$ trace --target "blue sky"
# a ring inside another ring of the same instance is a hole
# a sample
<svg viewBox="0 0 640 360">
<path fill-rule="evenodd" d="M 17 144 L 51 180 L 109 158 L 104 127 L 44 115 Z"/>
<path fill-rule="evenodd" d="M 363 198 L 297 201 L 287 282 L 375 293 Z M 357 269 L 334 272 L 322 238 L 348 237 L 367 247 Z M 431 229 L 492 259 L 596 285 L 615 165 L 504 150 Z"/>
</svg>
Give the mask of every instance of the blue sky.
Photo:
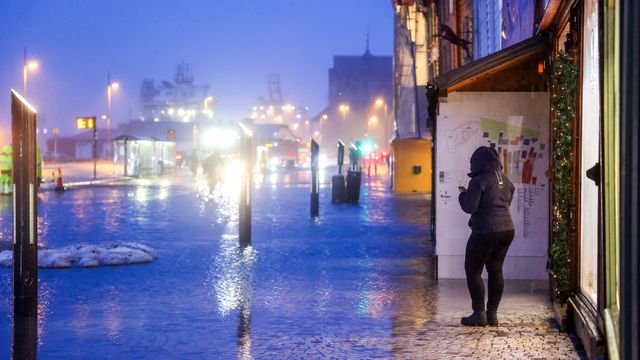
<svg viewBox="0 0 640 360">
<path fill-rule="evenodd" d="M 184 61 L 190 63 L 197 83 L 210 83 L 210 94 L 216 98 L 218 117 L 234 121 L 246 116 L 259 97 L 267 95 L 267 78 L 270 73 L 280 73 L 284 96 L 295 102 L 308 105 L 312 114 L 326 106 L 328 87 L 327 71 L 331 64 L 333 55 L 358 55 L 364 53 L 367 28 L 371 37 L 371 52 L 377 55 L 391 55 L 393 45 L 393 16 L 391 2 L 387 0 L 243 0 L 0 0 L 0 88 L 4 90 L 4 101 L 0 96 L 0 142 L 7 143 L 10 114 L 9 88 L 14 88 L 22 92 L 22 72 L 23 48 L 27 47 L 29 57 L 39 60 L 40 68 L 29 76 L 28 95 L 48 127 L 60 127 L 63 134 L 73 134 L 74 116 L 106 114 L 106 94 L 107 70 L 111 71 L 112 80 L 120 82 L 121 86 L 113 101 L 113 122 L 128 119 L 129 109 L 136 116 L 141 81 L 145 78 L 172 79 L 176 63 Z"/>
</svg>

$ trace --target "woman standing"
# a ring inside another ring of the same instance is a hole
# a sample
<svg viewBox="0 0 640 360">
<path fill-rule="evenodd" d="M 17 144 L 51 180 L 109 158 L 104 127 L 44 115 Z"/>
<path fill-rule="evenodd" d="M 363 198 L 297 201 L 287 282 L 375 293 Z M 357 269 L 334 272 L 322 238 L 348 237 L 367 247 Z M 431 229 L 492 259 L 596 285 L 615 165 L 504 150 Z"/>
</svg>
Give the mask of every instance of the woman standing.
<svg viewBox="0 0 640 360">
<path fill-rule="evenodd" d="M 496 150 L 490 147 L 482 146 L 475 150 L 471 157 L 470 164 L 471 171 L 468 175 L 471 179 L 467 188 L 460 187 L 459 202 L 463 211 L 472 215 L 468 223 L 472 231 L 467 243 L 465 257 L 465 269 L 468 287 L 472 302 L 473 315 L 461 318 L 461 323 L 466 326 L 473 326 L 498 325 L 497 310 L 503 293 L 504 283 L 502 272 L 503 263 L 514 236 L 514 226 L 509 210 L 514 191 L 514 187 L 511 181 L 503 174 Z M 481 275 L 485 265 L 488 273 L 488 301 L 485 310 L 485 292 L 484 285 Z"/>
</svg>

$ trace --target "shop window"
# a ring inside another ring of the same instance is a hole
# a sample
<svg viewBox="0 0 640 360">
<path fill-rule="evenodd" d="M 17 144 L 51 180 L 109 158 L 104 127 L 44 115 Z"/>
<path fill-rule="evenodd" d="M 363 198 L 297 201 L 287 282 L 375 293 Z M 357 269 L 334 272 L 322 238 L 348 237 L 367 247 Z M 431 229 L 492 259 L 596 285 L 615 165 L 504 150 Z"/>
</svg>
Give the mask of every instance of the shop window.
<svg viewBox="0 0 640 360">
<path fill-rule="evenodd" d="M 581 191 L 580 198 L 581 202 L 580 231 L 580 290 L 590 298 L 593 303 L 597 305 L 598 285 L 598 226 L 599 220 L 598 209 L 599 193 L 598 188 L 593 180 L 587 178 L 586 171 L 598 163 L 599 157 L 600 119 L 599 58 L 598 19 L 597 0 L 586 0 L 584 4 L 584 23 L 582 69 L 582 110 L 581 139 Z"/>
</svg>

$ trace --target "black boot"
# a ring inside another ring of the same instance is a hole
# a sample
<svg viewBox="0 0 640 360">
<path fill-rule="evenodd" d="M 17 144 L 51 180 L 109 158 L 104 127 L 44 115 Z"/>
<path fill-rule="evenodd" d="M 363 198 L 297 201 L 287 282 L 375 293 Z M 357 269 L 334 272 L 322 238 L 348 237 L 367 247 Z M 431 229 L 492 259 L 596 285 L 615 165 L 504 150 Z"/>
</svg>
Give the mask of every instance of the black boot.
<svg viewBox="0 0 640 360">
<path fill-rule="evenodd" d="M 465 326 L 486 326 L 487 324 L 487 317 L 485 311 L 474 311 L 470 316 L 464 317 L 461 320 L 461 324 Z"/>
<path fill-rule="evenodd" d="M 497 311 L 487 311 L 486 314 L 487 324 L 491 326 L 496 326 L 499 324 L 497 316 Z"/>
</svg>

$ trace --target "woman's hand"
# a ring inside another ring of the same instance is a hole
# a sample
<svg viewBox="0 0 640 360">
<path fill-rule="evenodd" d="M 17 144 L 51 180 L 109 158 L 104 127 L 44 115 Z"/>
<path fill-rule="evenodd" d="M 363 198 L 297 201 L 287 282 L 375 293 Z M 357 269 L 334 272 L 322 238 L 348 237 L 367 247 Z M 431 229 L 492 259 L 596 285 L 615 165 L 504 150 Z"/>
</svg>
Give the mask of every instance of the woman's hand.
<svg viewBox="0 0 640 360">
<path fill-rule="evenodd" d="M 458 186 L 458 190 L 461 192 L 465 192 L 468 190 L 463 186 Z"/>
</svg>

